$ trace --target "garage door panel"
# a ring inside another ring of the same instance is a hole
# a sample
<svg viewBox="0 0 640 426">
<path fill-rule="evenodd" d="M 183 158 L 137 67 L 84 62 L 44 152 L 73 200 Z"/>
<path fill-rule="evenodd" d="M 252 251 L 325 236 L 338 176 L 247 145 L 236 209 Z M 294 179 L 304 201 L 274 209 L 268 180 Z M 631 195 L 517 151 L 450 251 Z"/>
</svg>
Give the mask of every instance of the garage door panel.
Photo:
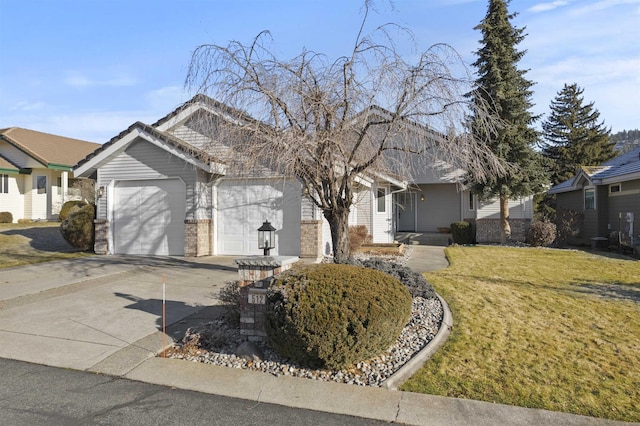
<svg viewBox="0 0 640 426">
<path fill-rule="evenodd" d="M 300 190 L 299 185 L 290 183 L 283 185 L 282 181 L 223 181 L 218 187 L 216 209 L 216 213 L 218 220 L 218 229 L 217 248 L 218 254 L 233 255 L 256 255 L 262 253 L 257 247 L 257 230 L 266 219 L 277 229 L 276 236 L 276 248 L 271 253 L 283 255 L 298 255 L 300 248 Z"/>
<path fill-rule="evenodd" d="M 114 224 L 114 240 L 115 252 L 121 254 L 164 255 L 184 255 L 184 236 L 185 198 L 184 183 L 176 178 L 167 180 L 131 181 L 118 182 L 115 189 Z"/>
</svg>

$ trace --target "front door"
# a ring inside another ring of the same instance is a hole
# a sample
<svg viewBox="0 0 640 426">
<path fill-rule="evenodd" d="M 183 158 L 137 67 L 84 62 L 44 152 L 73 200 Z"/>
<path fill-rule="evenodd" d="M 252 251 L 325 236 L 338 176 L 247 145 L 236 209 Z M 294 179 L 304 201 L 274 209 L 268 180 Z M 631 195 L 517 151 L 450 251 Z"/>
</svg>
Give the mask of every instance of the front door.
<svg viewBox="0 0 640 426">
<path fill-rule="evenodd" d="M 32 208 L 31 219 L 40 219 L 44 220 L 48 219 L 48 195 L 48 177 L 45 175 L 33 175 L 32 204 Z"/>
<path fill-rule="evenodd" d="M 398 230 L 400 232 L 415 232 L 416 204 L 416 193 L 403 192 L 398 194 L 397 195 L 397 208 Z"/>
</svg>

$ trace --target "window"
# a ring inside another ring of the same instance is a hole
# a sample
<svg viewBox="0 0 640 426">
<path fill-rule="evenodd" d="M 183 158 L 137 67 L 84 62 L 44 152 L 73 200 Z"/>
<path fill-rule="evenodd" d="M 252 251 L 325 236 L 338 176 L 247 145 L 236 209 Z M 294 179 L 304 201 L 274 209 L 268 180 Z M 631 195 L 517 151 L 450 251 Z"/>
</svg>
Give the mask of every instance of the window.
<svg viewBox="0 0 640 426">
<path fill-rule="evenodd" d="M 0 193 L 8 193 L 9 191 L 9 179 L 8 181 L 9 176 L 6 174 L 0 174 Z"/>
<path fill-rule="evenodd" d="M 469 192 L 469 210 L 473 211 L 474 209 L 475 211 L 475 198 L 473 193 Z"/>
<path fill-rule="evenodd" d="M 382 187 L 377 189 L 377 212 L 380 213 L 385 213 L 386 211 L 386 188 Z"/>
<path fill-rule="evenodd" d="M 36 185 L 37 193 L 40 194 L 46 194 L 47 179 L 46 176 L 37 176 L 36 179 Z"/>
<path fill-rule="evenodd" d="M 610 194 L 618 193 L 621 192 L 621 184 L 619 183 L 615 184 L 611 184 L 609 188 L 610 192 Z"/>
<path fill-rule="evenodd" d="M 593 188 L 585 188 L 584 193 L 584 205 L 585 210 L 594 209 L 595 209 L 595 189 Z"/>
<path fill-rule="evenodd" d="M 62 195 L 62 177 L 57 177 L 57 183 L 56 181 L 57 189 L 57 195 Z"/>
</svg>

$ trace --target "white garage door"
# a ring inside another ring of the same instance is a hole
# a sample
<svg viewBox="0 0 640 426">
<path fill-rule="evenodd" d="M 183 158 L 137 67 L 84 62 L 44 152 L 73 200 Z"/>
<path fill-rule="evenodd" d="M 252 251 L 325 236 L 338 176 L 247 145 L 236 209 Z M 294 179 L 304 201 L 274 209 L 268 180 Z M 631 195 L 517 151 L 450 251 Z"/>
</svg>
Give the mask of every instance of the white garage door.
<svg viewBox="0 0 640 426">
<path fill-rule="evenodd" d="M 161 180 L 120 181 L 115 186 L 113 231 L 114 245 L 114 253 L 119 254 L 166 255 L 184 255 L 184 234 L 185 206 L 186 200 L 184 183 L 178 179 Z"/>
<path fill-rule="evenodd" d="M 301 189 L 297 181 L 265 180 L 224 180 L 217 186 L 217 200 L 215 208 L 215 212 L 217 219 L 217 254 L 224 255 L 257 255 L 263 253 L 258 248 L 257 230 L 266 219 L 276 228 L 276 248 L 270 251 L 272 255 L 300 255 L 300 243 Z"/>
</svg>

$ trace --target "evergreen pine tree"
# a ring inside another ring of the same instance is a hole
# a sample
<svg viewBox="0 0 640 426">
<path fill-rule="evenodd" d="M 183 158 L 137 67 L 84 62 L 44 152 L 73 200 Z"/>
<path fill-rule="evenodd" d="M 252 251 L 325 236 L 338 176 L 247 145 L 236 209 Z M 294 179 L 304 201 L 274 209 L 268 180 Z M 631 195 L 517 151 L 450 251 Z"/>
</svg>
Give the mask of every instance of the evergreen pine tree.
<svg viewBox="0 0 640 426">
<path fill-rule="evenodd" d="M 604 122 L 598 123 L 600 113 L 594 107 L 593 102 L 584 105 L 583 90 L 575 83 L 569 85 L 565 83 L 564 87 L 550 104 L 551 114 L 542 125 L 545 141 L 542 154 L 550 160 L 551 178 L 553 186 L 572 177 L 580 165 L 598 165 L 613 158 L 615 154 L 610 137 L 610 129 L 606 128 Z"/>
<path fill-rule="evenodd" d="M 476 29 L 482 32 L 481 48 L 476 52 L 478 58 L 473 65 L 477 68 L 476 90 L 469 94 L 478 105 L 487 102 L 495 108 L 495 113 L 502 121 L 502 125 L 492 134 L 483 134 L 477 117 L 472 117 L 471 130 L 475 135 L 486 140 L 492 151 L 508 164 L 507 172 L 486 182 L 476 182 L 473 189 L 486 197 L 500 197 L 501 243 L 506 242 L 510 238 L 509 211 L 508 205 L 509 199 L 529 195 L 541 190 L 547 179 L 542 164 L 542 157 L 533 149 L 538 140 L 538 132 L 531 126 L 537 118 L 530 113 L 533 82 L 525 78 L 526 70 L 518 70 L 517 65 L 526 51 L 519 51 L 515 48 L 525 37 L 524 28 L 514 28 L 510 21 L 517 15 L 508 13 L 509 0 L 489 0 L 488 12 Z"/>
</svg>

